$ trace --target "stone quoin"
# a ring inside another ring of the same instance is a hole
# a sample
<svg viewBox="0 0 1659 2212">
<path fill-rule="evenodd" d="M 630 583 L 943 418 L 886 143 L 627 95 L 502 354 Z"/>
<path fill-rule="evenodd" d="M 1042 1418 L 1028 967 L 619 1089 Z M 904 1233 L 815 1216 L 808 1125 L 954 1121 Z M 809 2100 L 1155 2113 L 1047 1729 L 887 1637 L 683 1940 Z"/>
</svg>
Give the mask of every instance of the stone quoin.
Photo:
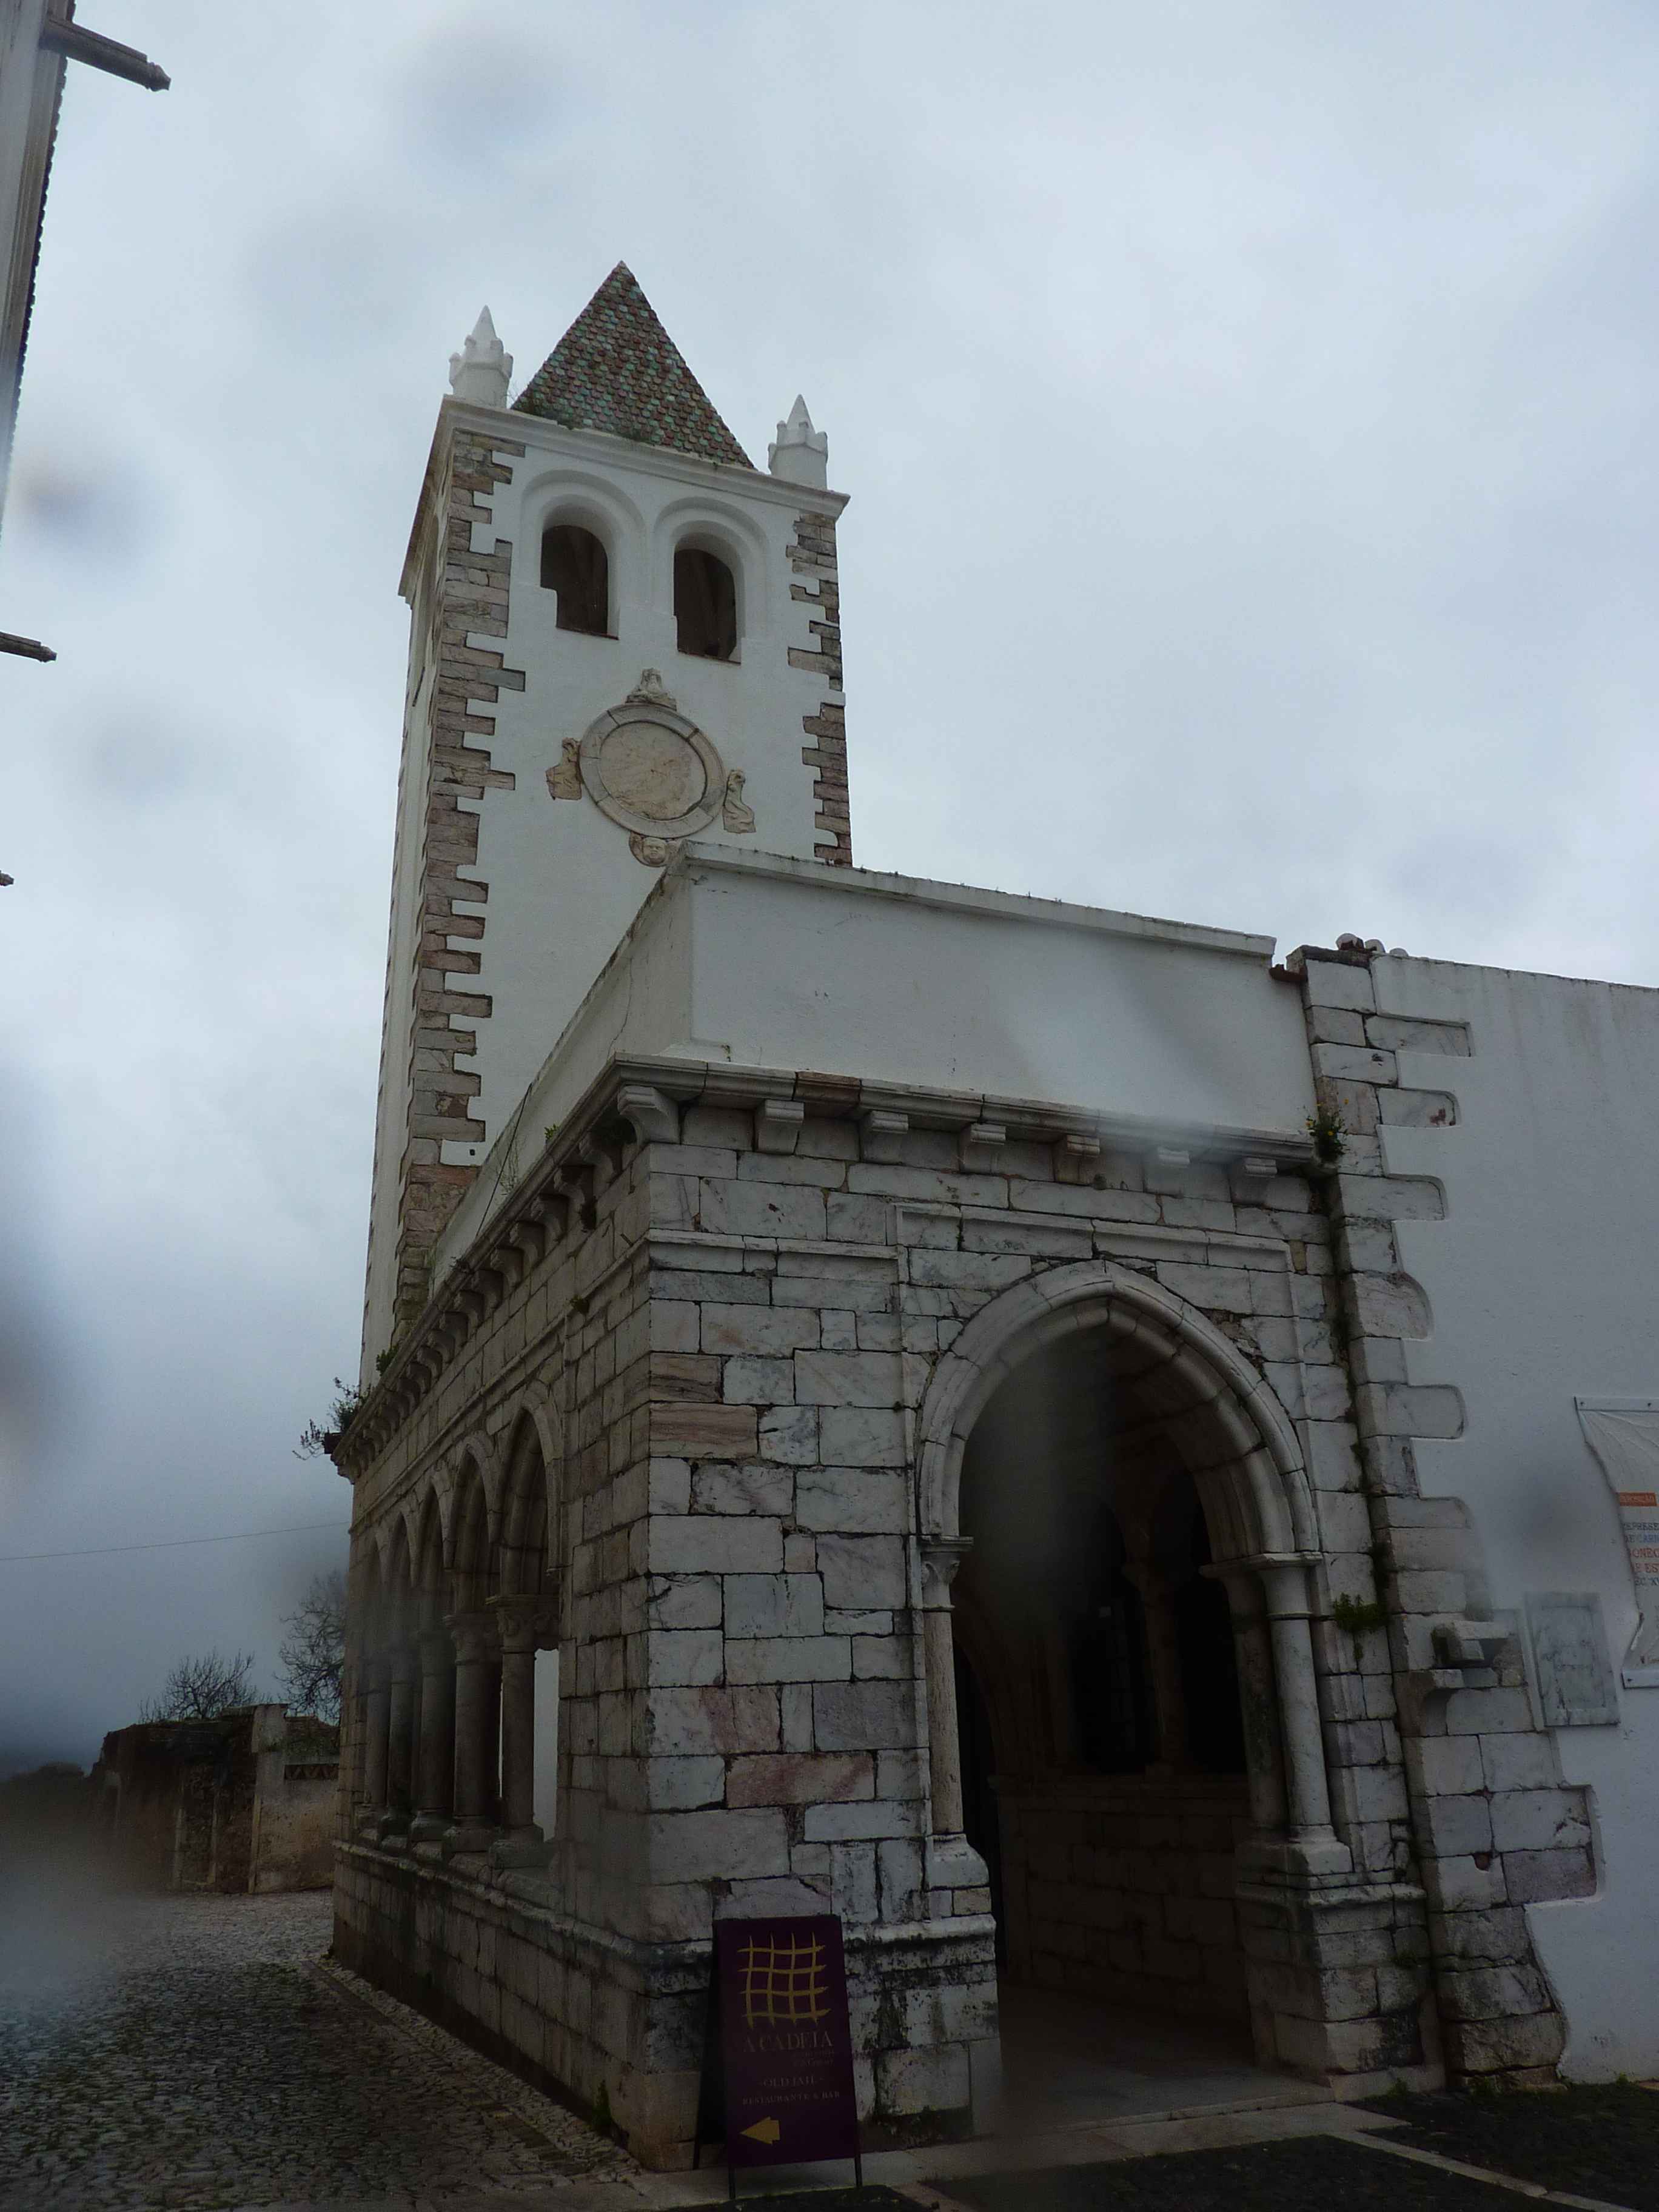
<svg viewBox="0 0 1659 2212">
<path fill-rule="evenodd" d="M 1237 2021 L 1261 2062 L 1361 2096 L 1395 2084 L 1659 2072 L 1659 1976 L 1644 1870 L 1659 1803 L 1659 1712 L 1620 1503 L 1659 1444 L 1650 1244 L 1659 1212 L 1659 996 L 1413 959 L 1355 938 L 1276 961 L 1268 939 L 854 868 L 828 441 L 799 398 L 757 471 L 620 265 L 519 396 L 487 311 L 453 362 L 404 571 L 412 620 L 358 1412 L 332 1449 L 355 1492 L 335 1938 L 344 1962 L 586 2104 L 599 2100 L 647 2163 L 690 2160 L 715 1921 L 834 1912 L 843 1923 L 860 2104 L 870 2128 L 993 2125 L 1000 2093 L 999 1981 L 1080 1991 L 1140 2012 Z"/>
</svg>

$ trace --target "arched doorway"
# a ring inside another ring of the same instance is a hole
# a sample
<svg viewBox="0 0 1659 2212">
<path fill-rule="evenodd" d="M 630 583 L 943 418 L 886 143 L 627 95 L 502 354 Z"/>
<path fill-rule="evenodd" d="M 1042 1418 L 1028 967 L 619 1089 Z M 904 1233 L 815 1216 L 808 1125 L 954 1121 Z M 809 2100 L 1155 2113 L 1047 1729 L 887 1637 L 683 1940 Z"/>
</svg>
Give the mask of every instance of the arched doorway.
<svg viewBox="0 0 1659 2212">
<path fill-rule="evenodd" d="M 1089 1992 L 1135 2008 L 1249 2024 L 1243 1964 L 1232 1899 L 1235 1852 L 1249 1834 L 1249 1807 L 1238 1688 L 1225 1590 L 1208 1575 L 1212 1547 L 1194 1483 L 1164 1425 L 1137 1392 L 1133 1360 L 1103 1325 L 1038 1346 L 995 1389 L 969 1437 L 962 1473 L 958 1529 L 972 1544 L 952 1590 L 956 1648 L 970 1680 L 958 1707 L 965 1833 L 988 1863 L 1006 1975 L 1016 1983 Z"/>
<path fill-rule="evenodd" d="M 1007 1993 L 1004 2031 L 1020 2016 L 1019 1990 L 1061 1992 L 1144 2021 L 1188 2021 L 1228 2035 L 1241 2062 L 1279 2054 L 1276 2014 L 1287 1988 L 1254 1937 L 1240 1885 L 1340 1881 L 1352 1862 L 1332 1828 L 1309 1623 L 1315 1607 L 1316 1520 L 1293 1426 L 1246 1357 L 1202 1315 L 1146 1276 L 1097 1263 L 1054 1270 L 983 1308 L 940 1364 L 921 1410 L 919 1437 L 934 1800 L 934 1863 L 973 1897 L 990 1893 Z"/>
</svg>

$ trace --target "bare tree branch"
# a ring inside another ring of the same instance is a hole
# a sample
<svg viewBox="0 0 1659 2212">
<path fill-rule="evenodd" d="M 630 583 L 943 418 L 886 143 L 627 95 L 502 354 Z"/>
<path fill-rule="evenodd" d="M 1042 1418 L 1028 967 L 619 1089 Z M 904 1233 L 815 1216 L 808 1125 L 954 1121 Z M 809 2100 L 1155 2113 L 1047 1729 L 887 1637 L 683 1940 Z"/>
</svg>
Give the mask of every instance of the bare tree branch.
<svg viewBox="0 0 1659 2212">
<path fill-rule="evenodd" d="M 148 1700 L 140 1707 L 140 1719 L 146 1722 L 213 1718 L 230 1710 L 258 1702 L 252 1675 L 253 1654 L 236 1652 L 228 1658 L 216 1649 L 183 1657 L 168 1674 L 159 1698 Z"/>
<path fill-rule="evenodd" d="M 339 1718 L 341 1676 L 344 1660 L 346 1582 L 342 1571 L 316 1575 L 297 1611 L 284 1617 L 285 1636 L 279 1647 L 283 1693 L 289 1705 L 332 1723 Z"/>
</svg>

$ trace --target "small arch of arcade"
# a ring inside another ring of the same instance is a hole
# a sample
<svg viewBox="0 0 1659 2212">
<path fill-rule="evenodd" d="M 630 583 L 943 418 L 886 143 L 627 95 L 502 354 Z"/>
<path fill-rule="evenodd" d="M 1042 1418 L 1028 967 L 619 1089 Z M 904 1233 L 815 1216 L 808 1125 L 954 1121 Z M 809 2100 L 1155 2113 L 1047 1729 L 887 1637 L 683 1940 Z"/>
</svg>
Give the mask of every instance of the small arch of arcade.
<svg viewBox="0 0 1659 2212">
<path fill-rule="evenodd" d="M 351 1717 L 360 1746 L 354 1824 L 359 1834 L 387 1845 L 447 1857 L 459 1851 L 487 1851 L 498 1866 L 536 1866 L 547 1857 L 556 1792 L 557 1653 L 559 1630 L 558 1429 L 549 1406 L 532 1400 L 517 1409 L 501 1452 L 482 1434 L 469 1438 L 376 1528 L 361 1535 Z"/>
<path fill-rule="evenodd" d="M 1071 1990 L 1129 2010 L 1252 2025 L 1260 2057 L 1273 2056 L 1273 2007 L 1237 1895 L 1241 1868 L 1282 1876 L 1340 1875 L 1351 1863 L 1334 1830 L 1313 1662 L 1316 1516 L 1294 1426 L 1255 1369 L 1212 1322 L 1146 1276 L 1087 1263 L 1006 1292 L 969 1322 L 936 1371 L 918 1423 L 925 1655 L 928 1686 L 935 1863 L 983 1861 L 1012 2029 L 1025 1989 Z"/>
</svg>

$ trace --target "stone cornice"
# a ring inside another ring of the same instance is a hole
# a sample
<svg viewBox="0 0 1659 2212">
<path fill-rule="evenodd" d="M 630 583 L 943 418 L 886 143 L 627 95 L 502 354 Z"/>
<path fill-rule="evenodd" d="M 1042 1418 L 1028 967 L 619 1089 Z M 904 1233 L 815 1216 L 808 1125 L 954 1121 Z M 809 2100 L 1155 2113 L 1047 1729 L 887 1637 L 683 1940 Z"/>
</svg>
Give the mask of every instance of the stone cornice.
<svg viewBox="0 0 1659 2212">
<path fill-rule="evenodd" d="M 666 1056 L 613 1058 L 507 1198 L 441 1278 L 420 1318 L 394 1347 L 386 1370 L 331 1451 L 338 1470 L 354 1482 L 367 1472 L 481 1325 L 552 1249 L 592 1225 L 596 1186 L 620 1173 L 625 1152 L 640 1142 L 678 1142 L 681 1109 L 696 1103 L 755 1113 L 757 1150 L 793 1149 L 794 1130 L 805 1115 L 859 1123 L 862 1158 L 894 1164 L 908 1129 L 956 1132 L 964 1173 L 994 1172 L 1005 1144 L 1051 1146 L 1057 1183 L 1088 1182 L 1093 1163 L 1105 1154 L 1133 1153 L 1223 1164 L 1267 1185 L 1279 1170 L 1305 1170 L 1314 1154 L 1305 1133 L 1158 1122 L 1044 1102 L 913 1088 L 816 1072 L 739 1067 Z M 793 1120 L 777 1109 L 798 1107 Z"/>
</svg>

